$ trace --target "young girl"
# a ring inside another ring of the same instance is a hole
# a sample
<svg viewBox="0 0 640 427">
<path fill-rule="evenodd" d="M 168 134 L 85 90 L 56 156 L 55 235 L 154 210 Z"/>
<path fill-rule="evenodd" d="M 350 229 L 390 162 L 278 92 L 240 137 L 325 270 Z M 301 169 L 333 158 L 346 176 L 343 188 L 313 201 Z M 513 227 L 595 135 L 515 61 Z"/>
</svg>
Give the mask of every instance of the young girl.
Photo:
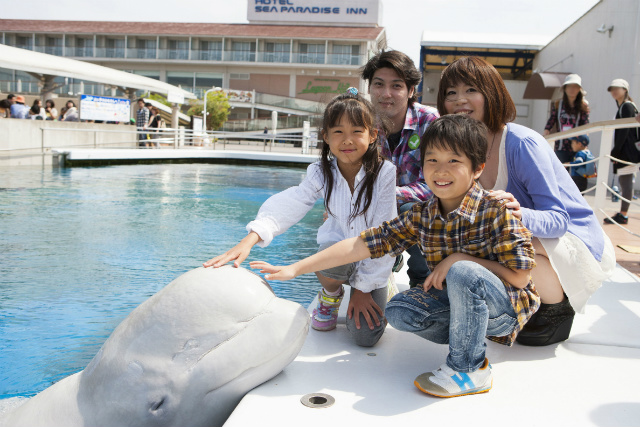
<svg viewBox="0 0 640 427">
<path fill-rule="evenodd" d="M 246 259 L 254 245 L 267 246 L 275 236 L 281 234 L 304 217 L 318 199 L 323 198 L 329 217 L 318 230 L 317 241 L 322 250 L 346 238 L 358 236 L 365 229 L 394 218 L 397 214 L 395 195 L 396 168 L 380 157 L 374 111 L 370 103 L 360 96 L 353 87 L 348 92 L 333 99 L 326 108 L 320 133 L 324 142 L 320 160 L 308 167 L 306 177 L 299 186 L 292 187 L 271 197 L 262 205 L 255 220 L 247 225 L 248 236 L 232 249 L 204 263 L 204 267 L 219 267 L 233 260 L 236 268 Z M 386 326 L 383 316 L 388 296 L 387 286 L 394 261 L 390 256 L 374 260 L 370 259 L 326 270 L 315 272 L 322 287 L 318 295 L 318 304 L 312 315 L 312 329 L 328 331 L 336 327 L 339 306 L 344 294 L 342 285 L 346 283 L 352 286 L 347 314 L 347 327 L 358 346 L 373 346 L 381 337 Z"/>
</svg>

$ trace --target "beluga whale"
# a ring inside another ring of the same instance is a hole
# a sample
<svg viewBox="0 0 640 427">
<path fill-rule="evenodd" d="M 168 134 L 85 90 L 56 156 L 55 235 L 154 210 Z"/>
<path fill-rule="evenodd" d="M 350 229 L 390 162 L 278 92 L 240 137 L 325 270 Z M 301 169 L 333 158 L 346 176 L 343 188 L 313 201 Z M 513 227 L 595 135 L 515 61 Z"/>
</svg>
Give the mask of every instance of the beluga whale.
<svg viewBox="0 0 640 427">
<path fill-rule="evenodd" d="M 242 398 L 248 391 L 276 375 L 297 356 L 307 336 L 309 323 L 309 313 L 299 304 L 276 297 L 266 281 L 246 269 L 226 266 L 218 268 L 198 268 L 181 275 L 130 313 L 112 333 L 85 369 L 54 384 L 0 418 L 0 427 L 193 427 L 222 425 Z"/>
</svg>

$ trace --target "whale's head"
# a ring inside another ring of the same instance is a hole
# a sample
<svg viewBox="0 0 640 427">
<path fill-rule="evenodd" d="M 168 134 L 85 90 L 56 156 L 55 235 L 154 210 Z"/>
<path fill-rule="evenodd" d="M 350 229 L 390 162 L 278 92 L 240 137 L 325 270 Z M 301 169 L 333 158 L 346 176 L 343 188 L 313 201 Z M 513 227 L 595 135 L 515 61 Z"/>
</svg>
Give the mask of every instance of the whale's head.
<svg viewBox="0 0 640 427">
<path fill-rule="evenodd" d="M 245 393 L 254 387 L 278 374 L 298 353 L 306 337 L 309 321 L 308 313 L 301 305 L 276 297 L 266 282 L 258 276 L 244 269 L 227 266 L 216 269 L 198 268 L 182 275 L 137 308 L 117 327 L 94 358 L 78 378 L 77 409 L 84 425 L 151 426 L 180 426 L 221 425 Z"/>
</svg>

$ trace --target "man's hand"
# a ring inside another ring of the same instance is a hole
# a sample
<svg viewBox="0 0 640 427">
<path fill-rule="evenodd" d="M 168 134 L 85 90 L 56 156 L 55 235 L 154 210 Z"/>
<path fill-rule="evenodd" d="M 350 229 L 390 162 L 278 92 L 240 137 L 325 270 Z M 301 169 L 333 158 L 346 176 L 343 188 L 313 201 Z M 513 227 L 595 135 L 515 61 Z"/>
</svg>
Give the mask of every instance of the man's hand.
<svg viewBox="0 0 640 427">
<path fill-rule="evenodd" d="M 380 317 L 384 316 L 383 310 L 375 303 L 370 293 L 365 293 L 359 290 L 355 289 L 350 299 L 347 312 L 349 319 L 351 319 L 355 316 L 356 329 L 360 329 L 360 313 L 362 313 L 370 329 L 374 330 L 374 321 L 376 326 L 380 326 Z"/>
</svg>

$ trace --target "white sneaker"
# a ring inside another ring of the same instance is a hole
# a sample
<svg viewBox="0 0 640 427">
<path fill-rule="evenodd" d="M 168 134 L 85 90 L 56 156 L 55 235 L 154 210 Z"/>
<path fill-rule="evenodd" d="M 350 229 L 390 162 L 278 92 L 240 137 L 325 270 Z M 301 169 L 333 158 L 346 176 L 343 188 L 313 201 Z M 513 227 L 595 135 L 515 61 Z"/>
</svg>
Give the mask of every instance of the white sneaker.
<svg viewBox="0 0 640 427">
<path fill-rule="evenodd" d="M 476 371 L 469 373 L 456 372 L 445 364 L 435 371 L 422 374 L 415 379 L 414 384 L 417 388 L 426 393 L 432 395 L 439 397 L 454 397 L 488 392 L 492 387 L 492 379 L 491 366 L 485 357 L 483 365 Z"/>
</svg>

